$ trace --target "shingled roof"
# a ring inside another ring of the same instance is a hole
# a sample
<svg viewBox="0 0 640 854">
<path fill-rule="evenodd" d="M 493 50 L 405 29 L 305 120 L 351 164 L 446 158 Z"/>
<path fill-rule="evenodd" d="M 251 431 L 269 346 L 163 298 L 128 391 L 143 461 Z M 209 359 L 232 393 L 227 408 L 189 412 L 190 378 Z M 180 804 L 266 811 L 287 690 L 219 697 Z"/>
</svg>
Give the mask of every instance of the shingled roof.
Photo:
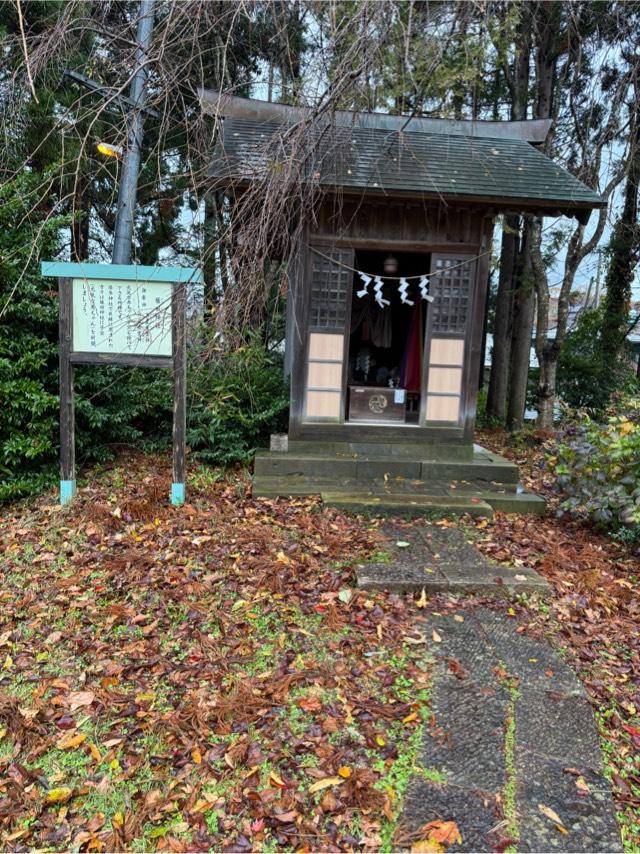
<svg viewBox="0 0 640 854">
<path fill-rule="evenodd" d="M 592 209 L 607 204 L 603 198 L 522 138 L 489 135 L 491 128 L 484 127 L 481 133 L 447 133 L 442 122 L 434 133 L 420 129 L 405 130 L 371 126 L 364 122 L 350 126 L 344 123 L 309 124 L 292 146 L 291 125 L 254 118 L 230 116 L 225 118 L 210 173 L 226 181 L 256 181 L 283 171 L 288 158 L 293 156 L 304 164 L 301 171 L 302 179 L 326 187 L 334 187 L 349 191 L 485 203 L 497 209 L 517 209 L 574 215 L 581 219 Z"/>
</svg>

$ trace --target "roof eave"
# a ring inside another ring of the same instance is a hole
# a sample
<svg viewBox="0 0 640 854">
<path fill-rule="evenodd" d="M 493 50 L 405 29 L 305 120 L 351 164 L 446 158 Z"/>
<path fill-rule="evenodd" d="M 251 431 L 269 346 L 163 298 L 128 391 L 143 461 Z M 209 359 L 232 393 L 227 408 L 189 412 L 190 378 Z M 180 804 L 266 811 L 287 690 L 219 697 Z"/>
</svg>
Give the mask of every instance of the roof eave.
<svg viewBox="0 0 640 854">
<path fill-rule="evenodd" d="M 313 119 L 321 121 L 329 119 L 332 123 L 349 127 L 357 127 L 395 131 L 429 133 L 464 136 L 511 139 L 517 139 L 534 144 L 540 144 L 545 141 L 552 123 L 552 119 L 539 119 L 516 121 L 495 121 L 442 119 L 419 116 L 396 115 L 336 110 L 317 117 L 311 107 L 291 106 L 225 94 L 209 89 L 199 89 L 199 95 L 203 112 L 218 117 L 229 117 L 282 124 L 292 124 Z"/>
</svg>

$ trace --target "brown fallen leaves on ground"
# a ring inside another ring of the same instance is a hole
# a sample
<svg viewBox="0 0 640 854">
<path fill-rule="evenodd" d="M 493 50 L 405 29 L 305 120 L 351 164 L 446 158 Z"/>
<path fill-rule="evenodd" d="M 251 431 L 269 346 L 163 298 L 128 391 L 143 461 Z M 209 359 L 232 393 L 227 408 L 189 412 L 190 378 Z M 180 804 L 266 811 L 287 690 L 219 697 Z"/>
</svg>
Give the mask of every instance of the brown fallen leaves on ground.
<svg viewBox="0 0 640 854">
<path fill-rule="evenodd" d="M 551 515 L 543 519 L 497 513 L 495 520 L 482 528 L 478 546 L 488 557 L 498 561 L 532 566 L 552 584 L 555 595 L 547 608 L 534 605 L 516 608 L 519 618 L 531 631 L 546 634 L 574 668 L 584 683 L 595 710 L 601 734 L 608 774 L 611 779 L 626 843 L 630 850 L 640 850 L 640 548 L 622 544 L 564 516 L 556 516 L 557 502 L 552 500 Z M 548 498 L 550 479 L 544 465 L 544 454 L 535 443 L 528 453 L 520 447 L 514 456 L 528 474 L 529 485 Z M 493 449 L 513 457 L 514 453 L 494 431 L 491 435 Z"/>
<path fill-rule="evenodd" d="M 376 551 L 376 529 L 331 511 L 321 511 L 313 500 L 252 501 L 246 478 L 232 476 L 220 482 L 201 471 L 189 488 L 189 504 L 179 509 L 168 506 L 169 468 L 166 459 L 134 456 L 84 487 L 71 509 L 59 510 L 50 497 L 27 509 L 4 508 L 0 516 L 0 612 L 0 825 L 2 849 L 161 850 L 376 850 L 392 836 L 403 784 L 395 769 L 423 720 L 429 675 L 423 650 L 406 647 L 401 640 L 412 631 L 413 605 L 401 598 L 354 591 L 351 565 Z"/>
</svg>

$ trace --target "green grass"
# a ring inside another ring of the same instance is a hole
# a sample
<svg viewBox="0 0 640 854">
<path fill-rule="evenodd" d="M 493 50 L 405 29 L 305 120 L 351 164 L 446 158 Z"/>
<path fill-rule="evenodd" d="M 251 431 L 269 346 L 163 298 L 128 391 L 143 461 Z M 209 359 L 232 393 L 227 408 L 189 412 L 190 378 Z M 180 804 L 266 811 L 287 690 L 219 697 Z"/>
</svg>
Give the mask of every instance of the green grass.
<svg viewBox="0 0 640 854">
<path fill-rule="evenodd" d="M 501 678 L 501 683 L 508 693 L 505 727 L 504 746 L 505 770 L 505 781 L 503 789 L 503 809 L 505 820 L 505 831 L 507 836 L 516 842 L 504 848 L 505 852 L 516 852 L 520 835 L 517 806 L 516 746 L 516 705 L 520 695 L 517 679 L 507 675 Z"/>
</svg>

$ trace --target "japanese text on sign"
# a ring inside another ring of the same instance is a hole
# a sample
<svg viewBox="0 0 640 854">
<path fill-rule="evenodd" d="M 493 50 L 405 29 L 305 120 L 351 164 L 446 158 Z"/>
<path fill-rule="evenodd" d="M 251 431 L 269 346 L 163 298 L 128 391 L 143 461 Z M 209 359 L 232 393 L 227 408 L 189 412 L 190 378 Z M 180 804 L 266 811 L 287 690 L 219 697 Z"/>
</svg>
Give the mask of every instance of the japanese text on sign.
<svg viewBox="0 0 640 854">
<path fill-rule="evenodd" d="M 171 332 L 172 328 L 171 317 L 172 284 L 164 282 L 136 282 L 83 279 L 73 279 L 73 352 L 115 353 L 148 356 L 171 356 L 172 350 Z"/>
</svg>

